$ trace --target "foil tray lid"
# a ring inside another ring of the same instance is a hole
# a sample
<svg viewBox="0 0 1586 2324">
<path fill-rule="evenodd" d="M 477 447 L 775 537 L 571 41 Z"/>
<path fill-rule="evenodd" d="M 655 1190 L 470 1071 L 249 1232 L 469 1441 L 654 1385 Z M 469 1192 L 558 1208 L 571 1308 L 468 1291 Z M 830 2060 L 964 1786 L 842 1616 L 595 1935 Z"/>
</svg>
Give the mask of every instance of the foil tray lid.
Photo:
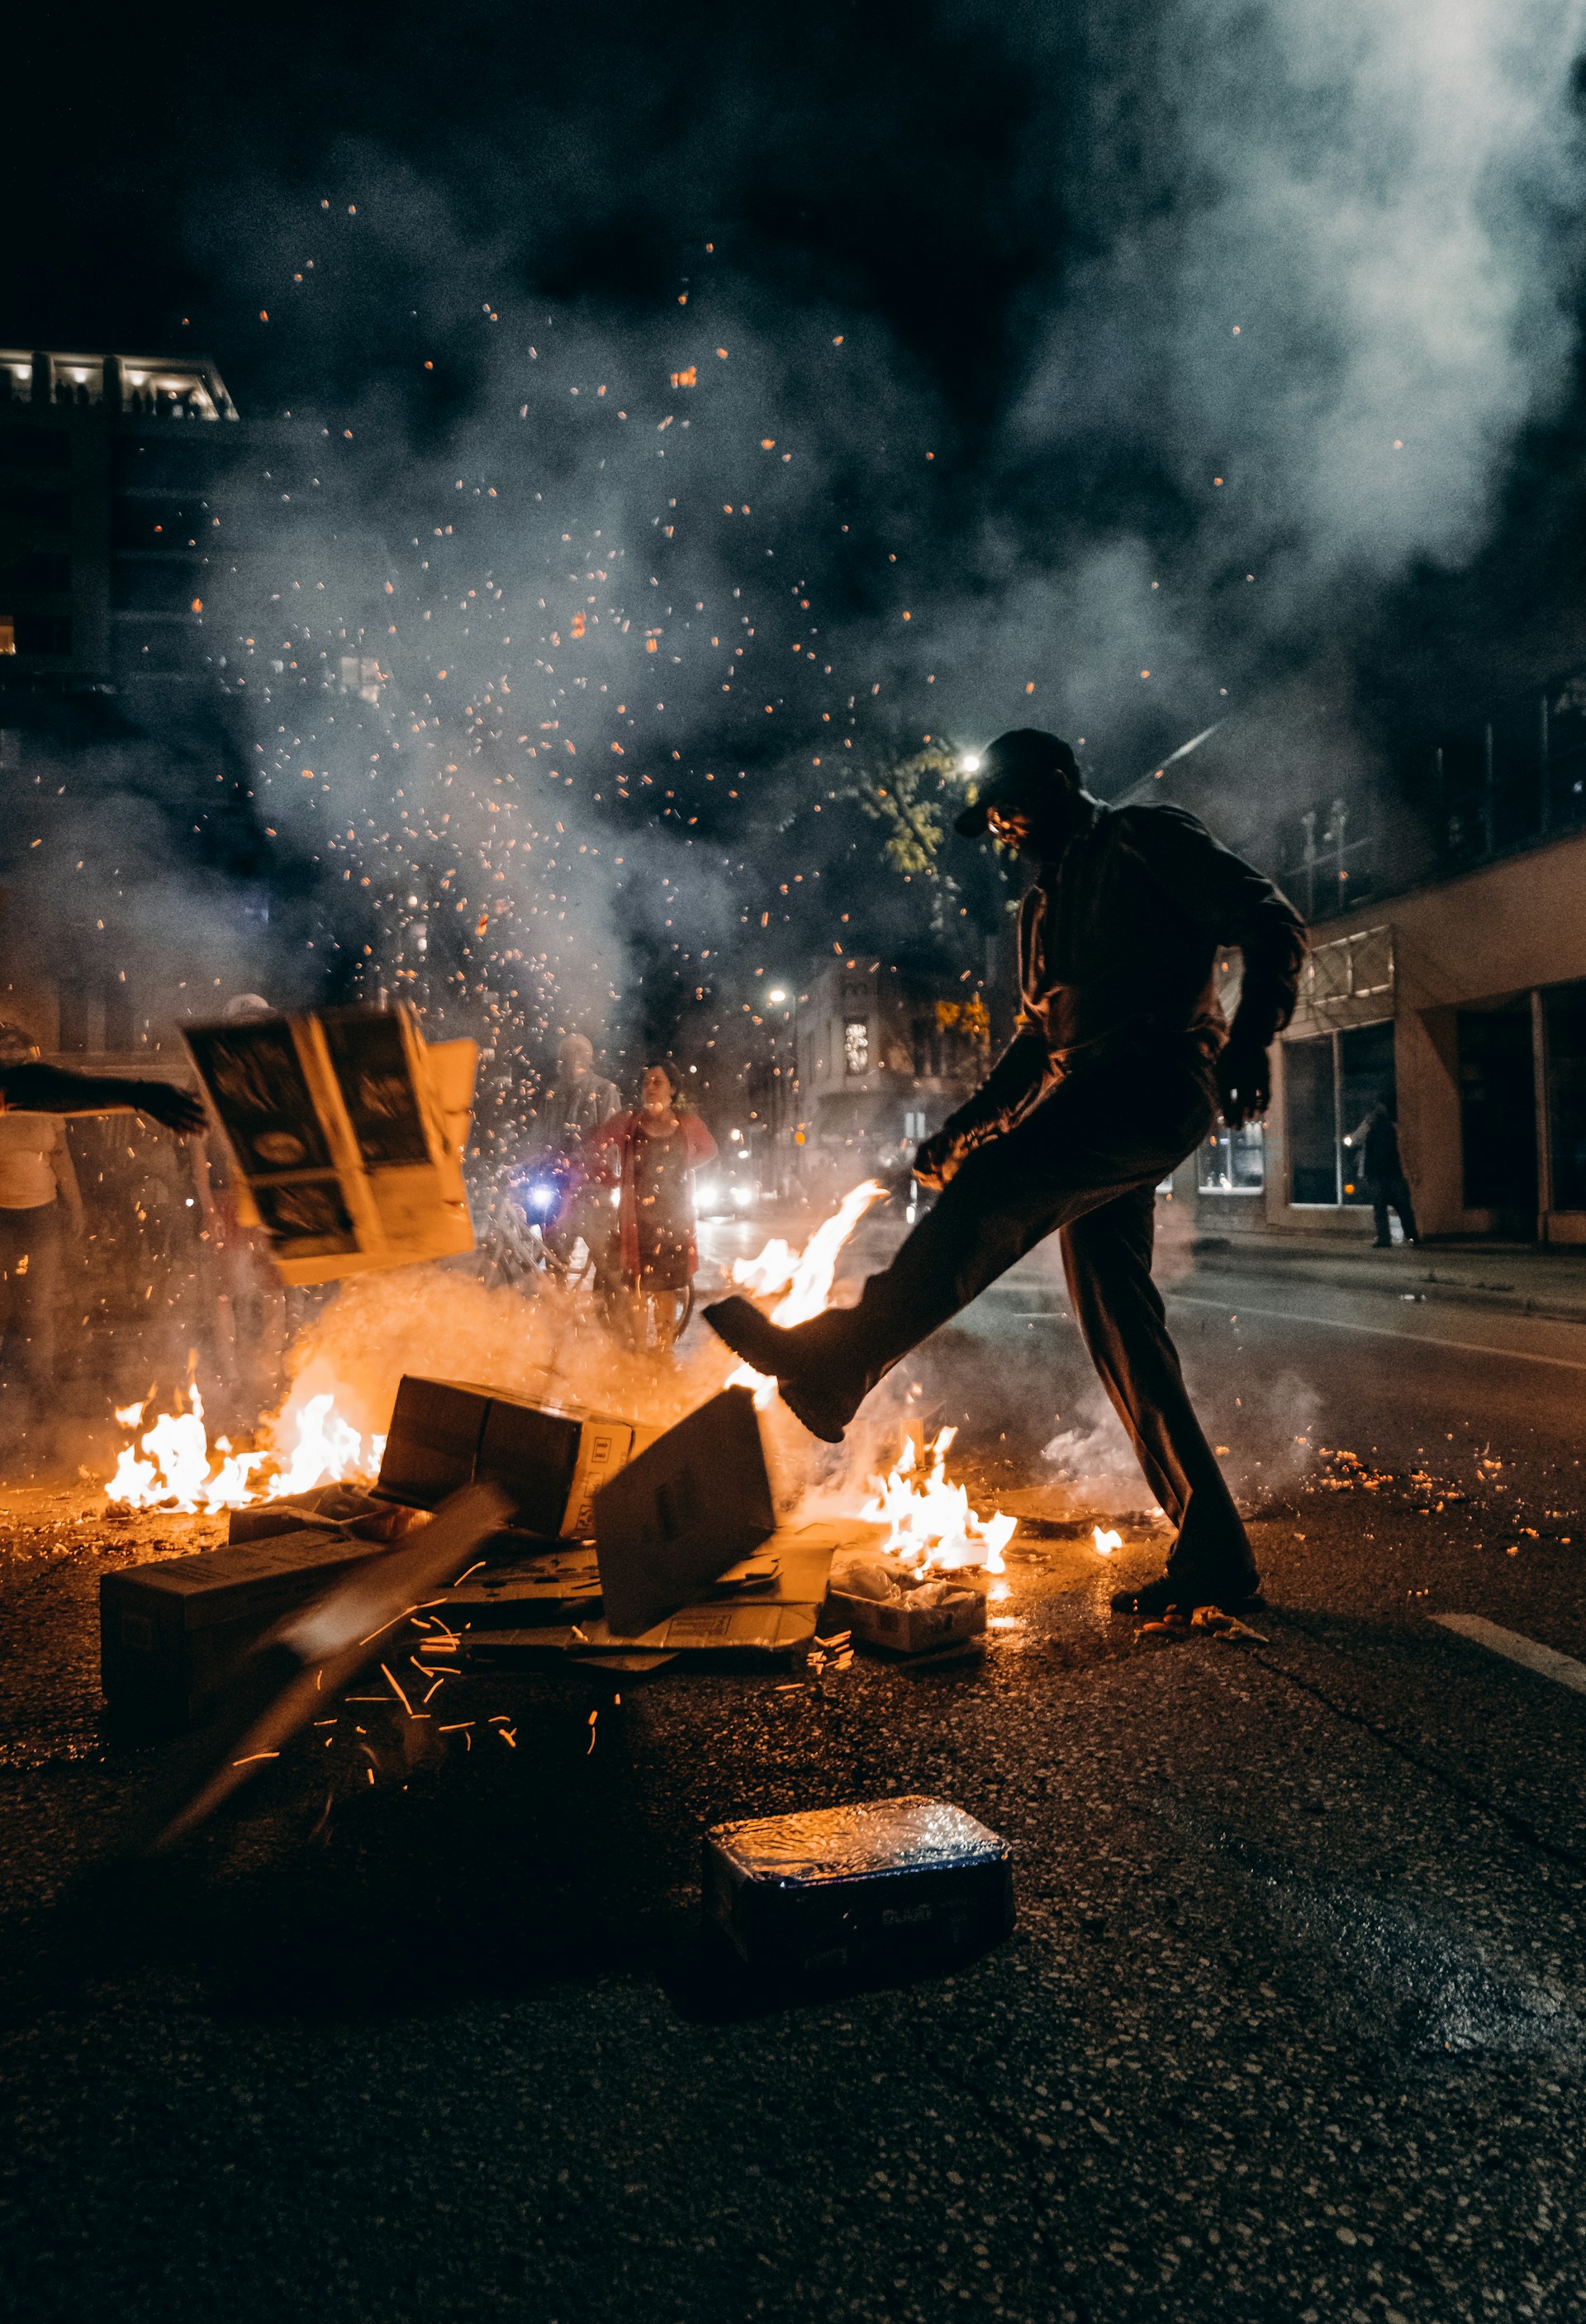
<svg viewBox="0 0 1586 2324">
<path fill-rule="evenodd" d="M 1010 1858 L 1009 1845 L 956 1805 L 927 1795 L 908 1795 L 720 1825 L 708 1831 L 707 1840 L 745 1878 L 780 1885 L 816 1884 Z"/>
</svg>

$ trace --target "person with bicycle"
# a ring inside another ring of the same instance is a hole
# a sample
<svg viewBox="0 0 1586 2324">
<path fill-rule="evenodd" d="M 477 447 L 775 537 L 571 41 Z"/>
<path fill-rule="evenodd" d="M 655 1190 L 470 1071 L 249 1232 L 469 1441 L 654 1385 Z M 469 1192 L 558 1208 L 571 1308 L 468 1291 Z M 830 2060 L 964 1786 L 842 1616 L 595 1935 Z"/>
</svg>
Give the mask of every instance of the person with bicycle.
<svg viewBox="0 0 1586 2324">
<path fill-rule="evenodd" d="M 658 1064 L 646 1068 L 639 1109 L 614 1116 L 586 1141 L 585 1158 L 589 1173 L 619 1188 L 615 1263 L 596 1261 L 609 1285 L 619 1279 L 637 1337 L 642 1345 L 667 1345 L 680 1333 L 691 1310 L 693 1277 L 697 1268 L 692 1174 L 716 1156 L 716 1142 L 696 1113 L 679 1103 L 680 1080 L 669 1065 Z"/>
<path fill-rule="evenodd" d="M 537 1185 L 530 1199 L 539 1215 L 545 1249 L 555 1274 L 566 1274 L 581 1238 L 595 1256 L 604 1224 L 592 1200 L 592 1170 L 585 1150 L 593 1135 L 620 1111 L 621 1099 L 616 1085 L 595 1073 L 594 1046 L 586 1035 L 568 1034 L 558 1048 L 557 1077 L 547 1093 L 532 1160 Z"/>
</svg>

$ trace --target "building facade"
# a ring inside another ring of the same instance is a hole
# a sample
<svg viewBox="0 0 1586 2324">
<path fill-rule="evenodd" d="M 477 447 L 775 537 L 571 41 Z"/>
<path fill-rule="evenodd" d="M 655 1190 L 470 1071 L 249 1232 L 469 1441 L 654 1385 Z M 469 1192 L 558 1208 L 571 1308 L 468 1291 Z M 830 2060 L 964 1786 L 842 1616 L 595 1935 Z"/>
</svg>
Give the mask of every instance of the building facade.
<svg viewBox="0 0 1586 2324">
<path fill-rule="evenodd" d="M 1203 1231 L 1238 1231 L 1241 1226 L 1363 1233 L 1370 1231 L 1355 1133 L 1379 1099 L 1397 1111 L 1401 1152 L 1424 1236 L 1586 1243 L 1586 676 L 1566 673 L 1439 735 L 1409 739 L 1375 811 L 1369 798 L 1323 799 L 1312 810 L 1266 815 L 1214 751 L 1175 779 L 1172 765 L 1130 796 L 1176 795 L 1277 877 L 1310 918 L 1312 944 L 1295 1019 L 1277 1047 L 1272 1105 L 1266 1124 L 1235 1134 L 1222 1129 L 1178 1175 Z M 1293 799 L 1296 786 L 1268 761 L 1268 798 Z M 1238 954 L 1219 964 L 1230 1006 L 1237 999 Z"/>
<path fill-rule="evenodd" d="M 909 973 L 871 956 L 833 961 L 798 997 L 797 1024 L 798 1136 L 803 1139 L 806 1180 L 840 1178 L 845 1185 L 868 1174 L 894 1175 L 907 1169 L 915 1147 L 972 1093 L 989 1065 L 991 1025 L 982 984 L 973 978 L 933 978 Z"/>
<path fill-rule="evenodd" d="M 216 364 L 206 357 L 0 349 L 0 1010 L 33 1031 L 47 1054 L 113 1071 L 180 1066 L 179 1023 L 271 973 L 270 921 L 284 890 L 309 895 L 320 860 L 284 863 L 261 782 L 261 737 L 334 712 L 341 733 L 371 726 L 374 751 L 390 744 L 387 682 L 375 646 L 385 635 L 390 559 L 359 518 L 352 484 L 319 421 L 241 420 Z"/>
</svg>

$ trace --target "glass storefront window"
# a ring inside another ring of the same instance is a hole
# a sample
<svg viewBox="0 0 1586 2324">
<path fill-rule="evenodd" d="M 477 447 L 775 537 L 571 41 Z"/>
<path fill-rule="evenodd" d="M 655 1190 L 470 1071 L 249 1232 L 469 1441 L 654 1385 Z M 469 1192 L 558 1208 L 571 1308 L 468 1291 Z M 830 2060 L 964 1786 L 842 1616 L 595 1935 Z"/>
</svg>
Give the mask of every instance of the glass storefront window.
<svg viewBox="0 0 1586 2324">
<path fill-rule="evenodd" d="M 1379 1101 L 1395 1106 L 1394 1026 L 1388 1019 L 1284 1044 L 1285 1111 L 1290 1163 L 1289 1201 L 1296 1206 L 1362 1205 L 1370 1201 L 1361 1172 L 1357 1135 Z"/>
<path fill-rule="evenodd" d="M 1259 1122 L 1231 1131 L 1221 1125 L 1203 1144 L 1197 1156 L 1197 1186 L 1201 1194 L 1259 1194 L 1264 1189 L 1264 1132 Z"/>
<path fill-rule="evenodd" d="M 1339 1135 L 1332 1034 L 1288 1042 L 1284 1047 L 1285 1109 L 1290 1169 L 1290 1203 L 1298 1205 L 1335 1205 L 1340 1202 Z"/>
</svg>

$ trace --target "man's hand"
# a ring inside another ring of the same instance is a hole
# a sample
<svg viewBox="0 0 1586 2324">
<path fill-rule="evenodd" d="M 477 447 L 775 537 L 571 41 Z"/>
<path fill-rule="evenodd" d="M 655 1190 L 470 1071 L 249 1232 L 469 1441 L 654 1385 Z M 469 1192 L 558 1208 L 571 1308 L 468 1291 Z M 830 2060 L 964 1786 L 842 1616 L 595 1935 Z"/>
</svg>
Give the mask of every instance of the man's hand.
<svg viewBox="0 0 1586 2324">
<path fill-rule="evenodd" d="M 136 1109 L 180 1135 L 189 1136 L 202 1134 L 208 1127 L 208 1118 L 201 1103 L 182 1090 L 161 1081 L 146 1081 L 136 1084 Z"/>
<path fill-rule="evenodd" d="M 1268 1056 L 1264 1046 L 1231 1037 L 1216 1061 L 1216 1076 L 1223 1120 L 1231 1130 L 1237 1130 L 1260 1118 L 1270 1101 L 1270 1080 Z"/>
<path fill-rule="evenodd" d="M 932 1192 L 940 1192 L 954 1175 L 964 1157 L 963 1143 L 950 1128 L 945 1127 L 917 1146 L 912 1172 L 918 1184 Z"/>
</svg>

